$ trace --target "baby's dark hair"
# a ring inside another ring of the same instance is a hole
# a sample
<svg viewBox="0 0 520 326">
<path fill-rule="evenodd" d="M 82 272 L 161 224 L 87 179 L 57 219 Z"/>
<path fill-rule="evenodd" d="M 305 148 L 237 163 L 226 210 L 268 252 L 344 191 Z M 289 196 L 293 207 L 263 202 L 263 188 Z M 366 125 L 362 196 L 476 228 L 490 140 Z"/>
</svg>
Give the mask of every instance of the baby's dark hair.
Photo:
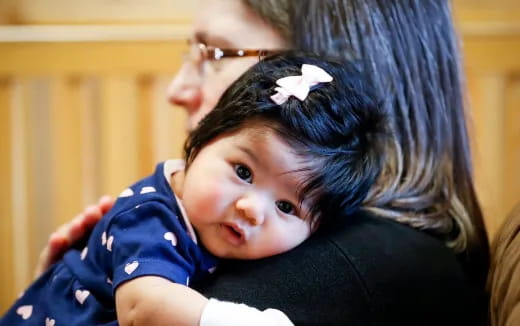
<svg viewBox="0 0 520 326">
<path fill-rule="evenodd" d="M 284 52 L 261 61 L 246 72 L 226 90 L 213 111 L 209 113 L 189 135 L 185 145 L 185 159 L 188 167 L 202 148 L 217 137 L 234 132 L 251 125 L 268 127 L 292 148 L 298 157 L 302 157 L 305 167 L 296 171 L 303 173 L 304 177 L 298 192 L 300 202 L 304 199 L 310 203 L 310 216 L 313 227 L 319 224 L 329 224 L 333 219 L 351 214 L 358 209 L 380 173 L 384 159 L 385 144 L 390 140 L 386 116 L 379 101 L 353 64 L 322 59 L 311 55 L 292 52 Z M 275 93 L 276 82 L 279 78 L 301 74 L 301 64 L 311 64 L 320 67 L 333 77 L 333 81 L 329 83 L 321 83 L 313 87 L 306 99 L 302 101 L 292 96 L 283 104 L 278 105 L 269 97 Z"/>
</svg>

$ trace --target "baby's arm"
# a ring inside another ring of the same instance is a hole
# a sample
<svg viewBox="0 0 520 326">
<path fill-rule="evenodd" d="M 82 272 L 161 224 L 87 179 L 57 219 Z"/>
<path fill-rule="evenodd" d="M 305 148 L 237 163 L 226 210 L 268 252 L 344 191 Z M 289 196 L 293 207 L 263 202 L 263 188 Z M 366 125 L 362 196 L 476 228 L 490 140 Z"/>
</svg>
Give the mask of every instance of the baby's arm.
<svg viewBox="0 0 520 326">
<path fill-rule="evenodd" d="M 155 325 L 198 326 L 204 307 L 209 300 L 194 290 L 181 284 L 177 284 L 163 278 L 155 276 L 143 276 L 124 283 L 117 288 L 116 293 L 116 305 L 118 321 L 121 326 L 138 326 L 142 325 L 151 326 Z"/>
<path fill-rule="evenodd" d="M 183 285 L 174 283 L 160 277 L 152 276 L 144 276 L 124 283 L 116 289 L 116 305 L 118 321 L 121 326 L 159 325 L 192 326 L 242 326 L 246 325 L 257 326 L 293 326 L 292 322 L 280 311 L 273 309 L 262 311 L 244 305 L 220 301 L 213 299 L 209 300 L 196 291 Z"/>
</svg>

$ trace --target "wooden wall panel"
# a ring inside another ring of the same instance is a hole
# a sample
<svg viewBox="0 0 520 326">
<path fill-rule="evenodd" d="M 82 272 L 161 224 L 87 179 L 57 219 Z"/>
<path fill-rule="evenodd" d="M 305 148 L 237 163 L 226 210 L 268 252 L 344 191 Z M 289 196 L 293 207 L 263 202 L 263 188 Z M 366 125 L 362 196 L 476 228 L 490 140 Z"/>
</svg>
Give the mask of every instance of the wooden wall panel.
<svg viewBox="0 0 520 326">
<path fill-rule="evenodd" d="M 137 175 L 137 164 L 138 158 L 136 148 L 140 135 L 137 134 L 137 119 L 136 88 L 131 77 L 125 77 L 117 76 L 104 78 L 101 84 L 101 99 L 102 97 L 101 109 L 102 113 L 100 118 L 101 126 L 100 134 L 101 144 L 100 160 L 102 168 L 100 172 L 101 178 L 101 192 L 111 194 L 118 194 L 125 186 L 132 177 Z"/>
<path fill-rule="evenodd" d="M 12 164 L 12 175 L 10 188 L 12 192 L 12 207 L 10 217 L 11 218 L 13 239 L 11 248 L 13 255 L 12 267 L 14 292 L 8 294 L 11 300 L 15 293 L 19 293 L 31 278 L 31 270 L 34 266 L 36 257 L 32 257 L 36 250 L 37 237 L 44 233 L 34 231 L 39 225 L 31 222 L 39 223 L 43 219 L 35 213 L 39 199 L 45 196 L 44 190 L 39 188 L 39 179 L 34 177 L 38 174 L 33 170 L 40 162 L 36 154 L 37 146 L 36 132 L 33 128 L 35 117 L 31 112 L 31 101 L 35 84 L 23 78 L 15 78 L 12 86 L 11 101 L 8 108 L 11 112 L 11 150 L 10 157 Z M 38 192 L 39 198 L 34 195 Z"/>
<path fill-rule="evenodd" d="M 152 121 L 152 126 L 151 130 L 152 134 L 153 154 L 153 158 L 170 157 L 175 153 L 182 153 L 183 145 L 183 141 L 186 137 L 186 115 L 185 111 L 175 107 L 168 103 L 165 96 L 167 87 L 171 78 L 163 75 L 155 80 L 152 102 L 153 104 L 151 113 Z M 172 121 L 174 125 L 168 125 L 161 122 L 164 121 Z"/>
<path fill-rule="evenodd" d="M 503 135 L 505 152 L 504 153 L 504 169 L 506 172 L 506 176 L 504 184 L 504 205 L 507 213 L 511 211 L 515 204 L 520 203 L 520 66 L 508 80 L 506 87 L 504 109 L 504 116 Z"/>
<path fill-rule="evenodd" d="M 190 19 L 197 1 L 189 0 L 120 0 L 116 1 L 110 0 L 76 0 L 72 1 L 66 0 L 1 0 L 0 5 L 0 23 L 23 24 L 73 24 L 136 23 L 143 24 L 185 21 Z"/>
<path fill-rule="evenodd" d="M 517 136 L 520 131 L 519 121 L 518 90 L 518 77 L 520 73 L 520 62 L 517 54 L 520 49 L 520 30 L 513 26 L 509 30 L 503 26 L 497 28 L 494 24 L 488 28 L 466 27 L 464 37 L 464 49 L 470 101 L 473 116 L 472 141 L 473 139 L 477 190 L 483 209 L 489 234 L 491 239 L 506 215 L 520 199 L 520 176 L 518 172 L 520 149 L 520 143 Z M 482 34 L 480 30 L 488 30 Z"/>
<path fill-rule="evenodd" d="M 9 306 L 15 294 L 13 260 L 15 254 L 13 246 L 13 238 L 16 236 L 13 231 L 13 223 L 12 214 L 14 207 L 14 202 L 13 193 L 11 188 L 13 176 L 12 146 L 13 142 L 12 135 L 12 128 L 14 127 L 12 123 L 12 113 L 11 109 L 12 91 L 13 86 L 11 78 L 0 78 L 0 150 L 5 154 L 0 155 L 0 180 L 2 180 L 2 186 L 0 190 L 0 266 L 3 266 L 0 276 L 0 314 L 3 310 L 3 308 Z"/>
<path fill-rule="evenodd" d="M 503 214 L 501 202 L 503 187 L 504 171 L 495 167 L 503 165 L 503 158 L 504 148 L 503 143 L 499 142 L 500 134 L 502 130 L 503 120 L 503 115 L 495 109 L 490 109 L 502 107 L 504 85 L 504 81 L 501 75 L 496 74 L 486 75 L 474 74 L 469 74 L 469 89 L 472 95 L 471 104 L 474 129 L 472 141 L 473 145 L 473 156 L 475 161 L 477 190 L 486 219 L 486 224 L 488 231 L 491 235 L 497 228 L 500 220 L 497 217 Z"/>
<path fill-rule="evenodd" d="M 181 60 L 182 52 L 185 48 L 185 38 L 180 39 L 152 41 L 120 41 L 108 42 L 104 41 L 74 42 L 62 42 L 58 41 L 50 42 L 4 42 L 0 42 L 0 76 L 18 75 L 43 76 L 49 75 L 58 76 L 70 75 L 87 76 L 97 76 L 101 74 L 113 74 L 117 75 L 130 74 L 151 74 L 155 75 L 174 74 Z"/>
<path fill-rule="evenodd" d="M 165 91 L 171 77 L 179 65 L 185 42 L 181 39 L 172 41 L 100 42 L 69 43 L 65 42 L 0 42 L 0 110 L 1 127 L 0 176 L 7 186 L 1 192 L 0 247 L 3 253 L 0 263 L 10 269 L 0 278 L 0 314 L 30 281 L 38 255 L 53 230 L 70 219 L 83 208 L 104 194 L 117 196 L 124 187 L 152 171 L 157 162 L 168 158 L 179 157 L 185 135 L 184 126 L 184 114 L 171 109 L 165 98 Z"/>
<path fill-rule="evenodd" d="M 49 159 L 49 173 L 51 177 L 50 184 L 52 210 L 49 219 L 53 225 L 64 223 L 64 216 L 74 216 L 78 206 L 82 205 L 82 172 L 83 166 L 81 160 L 82 156 L 81 113 L 82 108 L 80 83 L 78 79 L 72 78 L 53 78 L 50 82 L 50 96 L 49 115 L 50 131 L 49 148 L 51 155 Z"/>
</svg>

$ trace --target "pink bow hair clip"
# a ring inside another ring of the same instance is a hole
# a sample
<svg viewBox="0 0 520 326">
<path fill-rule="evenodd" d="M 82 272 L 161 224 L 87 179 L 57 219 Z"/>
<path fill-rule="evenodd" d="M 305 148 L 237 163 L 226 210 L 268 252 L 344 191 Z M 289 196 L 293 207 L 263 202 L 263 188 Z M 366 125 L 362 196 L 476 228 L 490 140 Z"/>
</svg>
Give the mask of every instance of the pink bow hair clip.
<svg viewBox="0 0 520 326">
<path fill-rule="evenodd" d="M 276 83 L 279 87 L 275 88 L 276 93 L 270 97 L 276 104 L 280 105 L 287 101 L 290 96 L 293 96 L 302 101 L 307 97 L 311 87 L 321 83 L 327 83 L 332 81 L 334 79 L 324 70 L 316 65 L 303 64 L 301 70 L 303 75 L 297 76 L 290 76 L 278 79 Z"/>
</svg>

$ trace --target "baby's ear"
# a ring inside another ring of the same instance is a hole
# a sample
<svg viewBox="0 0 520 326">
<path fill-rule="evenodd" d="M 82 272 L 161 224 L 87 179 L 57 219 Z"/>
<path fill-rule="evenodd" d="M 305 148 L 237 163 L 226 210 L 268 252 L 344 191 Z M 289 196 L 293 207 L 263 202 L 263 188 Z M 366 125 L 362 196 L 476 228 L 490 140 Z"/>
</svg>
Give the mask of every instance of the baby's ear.
<svg viewBox="0 0 520 326">
<path fill-rule="evenodd" d="M 171 176 L 170 183 L 170 185 L 172 190 L 179 199 L 183 199 L 183 193 L 185 174 L 185 170 L 181 170 L 176 172 Z"/>
</svg>

